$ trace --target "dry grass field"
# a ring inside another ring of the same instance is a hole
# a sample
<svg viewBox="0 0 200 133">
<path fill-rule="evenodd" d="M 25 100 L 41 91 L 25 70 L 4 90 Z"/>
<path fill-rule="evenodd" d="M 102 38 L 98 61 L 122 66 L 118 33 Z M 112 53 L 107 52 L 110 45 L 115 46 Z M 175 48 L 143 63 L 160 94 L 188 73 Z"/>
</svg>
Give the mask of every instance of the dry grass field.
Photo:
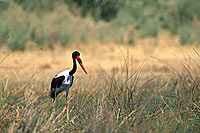
<svg viewBox="0 0 200 133">
<path fill-rule="evenodd" d="M 65 48 L 57 46 L 53 49 L 39 48 L 32 47 L 31 42 L 29 47 L 26 51 L 20 52 L 12 52 L 5 48 L 0 49 L 0 98 L 0 122 L 1 132 L 85 132 L 127 132 L 131 131 L 140 132 L 154 131 L 159 132 L 199 132 L 200 122 L 200 87 L 199 83 L 200 77 L 199 73 L 200 67 L 200 48 L 196 47 L 182 47 L 178 44 L 178 40 L 174 37 L 171 39 L 163 37 L 159 37 L 159 39 L 148 39 L 138 40 L 134 46 L 127 45 L 112 44 L 102 45 L 96 42 L 91 42 L 88 44 L 78 44 Z M 56 102 L 56 111 L 50 106 L 51 102 L 49 95 L 50 82 L 54 75 L 64 69 L 72 67 L 71 53 L 75 50 L 80 51 L 82 60 L 89 75 L 85 75 L 79 67 L 75 77 L 75 81 L 69 93 L 68 109 L 65 111 L 65 102 L 64 93 L 59 95 Z"/>
</svg>

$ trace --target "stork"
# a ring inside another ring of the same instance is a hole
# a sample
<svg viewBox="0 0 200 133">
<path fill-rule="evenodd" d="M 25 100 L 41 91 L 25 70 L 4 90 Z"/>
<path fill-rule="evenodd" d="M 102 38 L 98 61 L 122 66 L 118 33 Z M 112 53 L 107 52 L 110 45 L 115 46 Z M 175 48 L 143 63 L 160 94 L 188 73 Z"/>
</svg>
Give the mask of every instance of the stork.
<svg viewBox="0 0 200 133">
<path fill-rule="evenodd" d="M 77 51 L 75 51 L 72 53 L 73 67 L 71 70 L 65 70 L 59 73 L 52 79 L 51 84 L 50 93 L 50 97 L 53 99 L 52 102 L 53 107 L 54 105 L 55 100 L 59 93 L 64 92 L 62 91 L 66 91 L 66 100 L 67 102 L 68 92 L 69 94 L 69 89 L 72 85 L 73 84 L 74 76 L 73 76 L 75 73 L 77 69 L 77 67 L 76 60 L 77 60 L 84 72 L 87 74 L 87 73 L 83 65 L 82 61 L 80 57 L 80 53 Z M 67 107 L 67 104 L 66 105 Z"/>
</svg>

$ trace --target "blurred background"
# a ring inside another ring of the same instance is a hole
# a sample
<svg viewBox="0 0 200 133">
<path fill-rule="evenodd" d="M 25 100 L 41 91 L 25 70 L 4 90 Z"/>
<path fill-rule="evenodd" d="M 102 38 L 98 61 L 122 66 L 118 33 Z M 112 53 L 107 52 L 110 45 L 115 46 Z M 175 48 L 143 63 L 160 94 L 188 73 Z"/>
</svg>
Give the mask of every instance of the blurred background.
<svg viewBox="0 0 200 133">
<path fill-rule="evenodd" d="M 175 37 L 179 44 L 183 45 L 198 44 L 200 43 L 200 0 L 56 0 L 58 1 L 50 0 L 0 0 L 0 46 L 7 46 L 13 50 L 24 50 L 30 45 L 54 48 L 55 43 L 62 46 L 67 46 L 79 43 L 88 43 L 94 41 L 96 41 L 102 44 L 112 43 L 121 44 L 128 44 L 132 45 L 137 44 L 138 40 L 151 37 L 158 39 L 163 32 L 171 34 L 169 38 Z M 154 41 L 155 45 L 159 44 L 159 41 Z"/>
<path fill-rule="evenodd" d="M 71 66 L 71 52 L 78 49 L 82 54 L 84 63 L 89 72 L 97 73 L 102 69 L 110 72 L 114 69 L 120 69 L 123 65 L 124 60 L 126 56 L 132 62 L 131 67 L 136 68 L 145 60 L 149 61 L 147 66 L 147 70 L 154 70 L 159 73 L 167 72 L 162 70 L 167 68 L 164 64 L 152 61 L 152 56 L 168 61 L 178 67 L 175 55 L 181 58 L 185 57 L 183 50 L 187 51 L 189 55 L 194 55 L 193 46 L 197 51 L 200 43 L 200 0 L 61 0 L 57 1 L 51 0 L 0 0 L 0 43 L 1 51 L 0 55 L 1 59 L 11 54 L 2 67 L 1 72 L 10 73 L 16 77 L 23 77 L 25 72 L 31 75 L 30 71 L 39 71 L 39 74 L 48 77 L 52 77 L 55 73 Z"/>
</svg>

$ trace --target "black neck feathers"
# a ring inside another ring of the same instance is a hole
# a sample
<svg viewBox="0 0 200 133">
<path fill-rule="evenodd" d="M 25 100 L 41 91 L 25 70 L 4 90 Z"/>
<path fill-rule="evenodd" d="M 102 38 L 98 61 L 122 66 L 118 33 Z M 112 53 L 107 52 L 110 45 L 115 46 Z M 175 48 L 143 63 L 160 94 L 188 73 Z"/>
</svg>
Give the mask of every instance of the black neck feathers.
<svg viewBox="0 0 200 133">
<path fill-rule="evenodd" d="M 76 71 L 77 68 L 76 61 L 73 57 L 73 67 L 71 71 L 70 70 L 69 75 L 73 75 Z"/>
</svg>

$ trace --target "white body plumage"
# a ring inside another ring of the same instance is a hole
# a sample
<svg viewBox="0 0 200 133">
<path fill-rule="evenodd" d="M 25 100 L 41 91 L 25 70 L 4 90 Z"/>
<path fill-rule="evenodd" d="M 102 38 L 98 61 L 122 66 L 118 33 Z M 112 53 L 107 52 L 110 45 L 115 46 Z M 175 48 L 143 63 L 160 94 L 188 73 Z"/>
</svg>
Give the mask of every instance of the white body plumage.
<svg viewBox="0 0 200 133">
<path fill-rule="evenodd" d="M 64 76 L 65 78 L 62 83 L 65 84 L 71 84 L 72 81 L 70 81 L 71 78 L 69 77 L 73 77 L 69 75 L 70 70 L 65 70 L 61 72 L 56 75 L 55 78 L 59 78 L 58 77 Z"/>
</svg>

